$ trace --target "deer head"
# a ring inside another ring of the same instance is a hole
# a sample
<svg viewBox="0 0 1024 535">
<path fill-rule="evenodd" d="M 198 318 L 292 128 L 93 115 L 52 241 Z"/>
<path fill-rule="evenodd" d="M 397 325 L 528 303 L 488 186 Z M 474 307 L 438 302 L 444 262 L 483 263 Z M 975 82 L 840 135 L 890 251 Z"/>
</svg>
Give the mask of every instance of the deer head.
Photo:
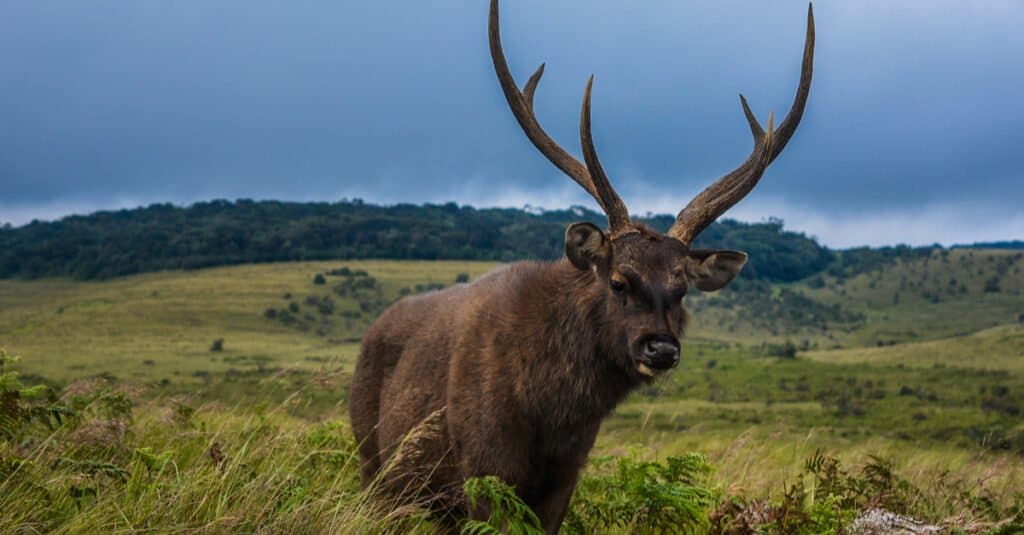
<svg viewBox="0 0 1024 535">
<path fill-rule="evenodd" d="M 528 138 L 544 156 L 586 190 L 600 205 L 608 219 L 608 233 L 589 223 L 574 223 L 566 230 L 565 254 L 574 267 L 594 274 L 592 284 L 599 285 L 605 294 L 606 315 L 615 319 L 617 333 L 611 337 L 619 354 L 628 355 L 629 362 L 622 363 L 646 377 L 676 366 L 679 358 L 679 337 L 685 324 L 686 314 L 681 302 L 689 287 L 695 286 L 702 291 L 713 291 L 724 287 L 740 272 L 748 257 L 740 251 L 696 249 L 689 247 L 697 235 L 753 189 L 769 165 L 785 147 L 801 120 L 809 93 L 813 71 L 814 30 L 813 9 L 809 6 L 801 76 L 794 101 L 787 115 L 776 129 L 771 114 L 766 129 L 761 126 L 741 94 L 740 101 L 754 140 L 754 146 L 748 158 L 741 165 L 706 188 L 681 210 L 671 228 L 663 235 L 632 222 L 625 205 L 612 186 L 599 161 L 592 138 L 590 113 L 593 76 L 588 80 L 584 93 L 580 123 L 583 164 L 557 144 L 541 127 L 534 113 L 534 94 L 544 71 L 543 63 L 520 90 L 512 76 L 503 52 L 500 37 L 498 0 L 490 0 L 489 37 L 490 51 L 497 76 L 510 108 Z"/>
</svg>

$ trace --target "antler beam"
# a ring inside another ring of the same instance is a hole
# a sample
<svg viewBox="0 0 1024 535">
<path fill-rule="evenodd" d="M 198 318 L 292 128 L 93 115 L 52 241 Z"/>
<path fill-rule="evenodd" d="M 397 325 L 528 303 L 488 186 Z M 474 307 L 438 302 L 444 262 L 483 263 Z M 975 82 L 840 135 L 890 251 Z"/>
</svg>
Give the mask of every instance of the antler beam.
<svg viewBox="0 0 1024 535">
<path fill-rule="evenodd" d="M 626 229 L 631 225 L 626 206 L 612 187 L 597 159 L 590 132 L 590 98 L 592 79 L 588 82 L 581 114 L 581 139 L 586 165 L 582 164 L 556 143 L 541 127 L 534 113 L 533 99 L 536 88 L 544 72 L 544 64 L 530 77 L 521 92 L 512 76 L 502 49 L 500 37 L 498 0 L 491 0 L 488 29 L 490 50 L 496 73 L 510 108 L 528 138 L 542 154 L 595 198 L 608 217 L 610 230 L 613 234 Z"/>
<path fill-rule="evenodd" d="M 812 80 L 815 36 L 813 7 L 808 5 L 807 26 L 800 81 L 791 109 L 777 129 L 773 131 L 771 118 L 767 134 L 762 128 L 749 107 L 745 98 L 740 94 L 741 104 L 754 138 L 754 147 L 749 157 L 737 168 L 708 187 L 694 198 L 679 214 L 667 234 L 689 245 L 698 234 L 744 197 L 756 186 L 767 167 L 782 151 L 797 128 L 804 112 Z"/>
</svg>

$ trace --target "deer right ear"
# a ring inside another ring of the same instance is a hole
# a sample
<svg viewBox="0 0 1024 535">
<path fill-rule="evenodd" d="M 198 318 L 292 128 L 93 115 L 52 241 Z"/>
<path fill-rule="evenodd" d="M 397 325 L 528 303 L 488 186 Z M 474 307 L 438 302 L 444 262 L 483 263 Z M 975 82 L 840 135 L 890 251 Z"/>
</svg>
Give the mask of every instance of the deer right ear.
<svg viewBox="0 0 1024 535">
<path fill-rule="evenodd" d="M 691 263 L 689 271 L 692 280 L 698 289 L 704 292 L 709 292 L 721 289 L 737 276 L 748 259 L 748 255 L 744 252 L 728 250 L 716 250 L 694 249 L 689 252 Z"/>
<path fill-rule="evenodd" d="M 577 268 L 581 270 L 590 270 L 594 266 L 601 268 L 607 264 L 609 257 L 609 243 L 603 232 L 594 224 L 587 222 L 580 222 L 569 225 L 565 237 L 565 250 L 567 258 Z"/>
</svg>

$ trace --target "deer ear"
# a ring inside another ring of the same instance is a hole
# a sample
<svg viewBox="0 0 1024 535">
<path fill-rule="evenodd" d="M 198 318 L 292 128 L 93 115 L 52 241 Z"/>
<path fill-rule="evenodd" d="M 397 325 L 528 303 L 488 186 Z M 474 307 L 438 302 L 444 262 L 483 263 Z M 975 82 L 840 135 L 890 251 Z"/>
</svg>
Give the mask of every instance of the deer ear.
<svg viewBox="0 0 1024 535">
<path fill-rule="evenodd" d="M 727 285 L 741 270 L 748 258 L 747 254 L 739 251 L 725 250 L 708 250 L 696 249 L 689 252 L 690 263 L 687 271 L 692 281 L 699 290 L 707 292 L 718 290 Z"/>
<path fill-rule="evenodd" d="M 609 243 L 603 232 L 594 224 L 587 222 L 577 222 L 568 227 L 565 236 L 565 250 L 567 258 L 577 268 L 581 270 L 590 270 L 594 266 L 602 267 L 607 264 L 609 257 Z"/>
</svg>

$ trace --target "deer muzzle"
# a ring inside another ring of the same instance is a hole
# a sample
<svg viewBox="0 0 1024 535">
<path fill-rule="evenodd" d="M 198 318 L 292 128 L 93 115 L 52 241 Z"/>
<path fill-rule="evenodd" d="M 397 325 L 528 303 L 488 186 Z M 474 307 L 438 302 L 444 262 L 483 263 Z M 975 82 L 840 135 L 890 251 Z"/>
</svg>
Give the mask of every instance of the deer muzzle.
<svg viewBox="0 0 1024 535">
<path fill-rule="evenodd" d="M 646 375 L 652 375 L 672 369 L 678 364 L 680 356 L 680 346 L 678 340 L 668 335 L 658 334 L 645 337 L 637 343 L 639 351 L 634 351 L 634 361 L 639 371 Z"/>
</svg>

